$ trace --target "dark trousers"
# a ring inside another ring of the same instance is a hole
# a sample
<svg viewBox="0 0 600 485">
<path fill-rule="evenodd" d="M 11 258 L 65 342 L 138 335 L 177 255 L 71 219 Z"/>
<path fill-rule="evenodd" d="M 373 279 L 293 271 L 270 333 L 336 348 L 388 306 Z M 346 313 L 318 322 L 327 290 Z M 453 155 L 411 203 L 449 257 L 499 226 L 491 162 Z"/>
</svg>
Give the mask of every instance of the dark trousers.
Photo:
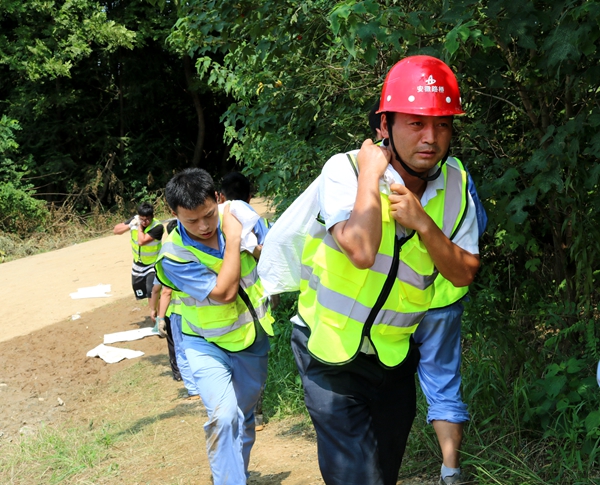
<svg viewBox="0 0 600 485">
<path fill-rule="evenodd" d="M 342 365 L 330 365 L 324 364 L 311 357 L 306 346 L 310 332 L 308 328 L 294 325 L 291 341 L 296 362 L 303 382 L 306 404 L 317 434 L 319 467 L 326 485 L 395 485 L 409 434 L 416 412 L 415 374 L 419 359 L 419 350 L 414 344 L 402 365 L 393 369 L 387 369 L 381 366 L 375 357 L 361 353 L 352 362 Z"/>
<path fill-rule="evenodd" d="M 170 317 L 165 316 L 166 329 L 167 333 L 167 340 L 169 359 L 170 364 L 172 371 L 173 379 L 180 381 L 181 377 L 179 369 L 177 364 L 175 350 L 170 321 Z"/>
</svg>

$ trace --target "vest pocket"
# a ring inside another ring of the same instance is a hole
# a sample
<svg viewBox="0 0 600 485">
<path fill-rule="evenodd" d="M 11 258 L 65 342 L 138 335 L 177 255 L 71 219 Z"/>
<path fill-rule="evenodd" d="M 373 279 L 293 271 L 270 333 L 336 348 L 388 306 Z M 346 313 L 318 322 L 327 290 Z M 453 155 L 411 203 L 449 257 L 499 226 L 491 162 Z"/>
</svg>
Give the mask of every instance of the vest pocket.
<svg viewBox="0 0 600 485">
<path fill-rule="evenodd" d="M 435 269 L 433 261 L 425 246 L 417 235 L 415 235 L 410 242 L 403 246 L 401 256 L 402 261 L 414 271 L 420 275 L 432 275 Z"/>
<path fill-rule="evenodd" d="M 430 306 L 435 293 L 434 285 L 433 284 L 424 290 L 417 290 L 412 286 L 403 282 L 398 282 L 400 287 L 400 291 L 403 300 L 409 302 L 416 306 L 413 308 L 408 308 L 407 311 L 426 311 Z M 404 306 L 407 303 L 403 303 Z"/>
</svg>

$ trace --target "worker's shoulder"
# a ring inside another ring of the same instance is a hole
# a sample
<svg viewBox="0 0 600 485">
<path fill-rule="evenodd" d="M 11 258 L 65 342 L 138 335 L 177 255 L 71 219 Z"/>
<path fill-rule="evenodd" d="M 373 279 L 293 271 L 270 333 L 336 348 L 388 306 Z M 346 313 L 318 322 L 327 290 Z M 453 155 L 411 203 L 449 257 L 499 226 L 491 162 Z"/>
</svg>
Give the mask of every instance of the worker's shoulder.
<svg viewBox="0 0 600 485">
<path fill-rule="evenodd" d="M 463 162 L 458 158 L 453 156 L 449 156 L 447 159 L 446 164 L 451 168 L 459 170 L 464 171 L 465 169 Z"/>
</svg>

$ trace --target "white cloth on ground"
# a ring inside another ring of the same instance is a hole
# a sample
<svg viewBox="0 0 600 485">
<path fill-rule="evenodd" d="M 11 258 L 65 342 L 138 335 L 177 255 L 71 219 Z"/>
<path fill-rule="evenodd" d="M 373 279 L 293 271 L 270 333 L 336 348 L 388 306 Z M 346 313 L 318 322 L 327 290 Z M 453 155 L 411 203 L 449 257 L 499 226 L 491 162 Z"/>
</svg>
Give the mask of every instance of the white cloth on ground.
<svg viewBox="0 0 600 485">
<path fill-rule="evenodd" d="M 93 349 L 87 352 L 86 357 L 99 357 L 108 363 L 115 363 L 125 359 L 135 358 L 144 355 L 144 352 L 107 346 L 102 343 Z"/>
<path fill-rule="evenodd" d="M 159 335 L 153 331 L 153 327 L 144 327 L 142 328 L 119 332 L 104 335 L 104 344 L 109 344 L 119 342 L 138 340 L 148 336 Z"/>
<path fill-rule="evenodd" d="M 105 285 L 101 284 L 96 285 L 98 286 L 78 288 L 77 292 L 69 294 L 72 299 L 95 298 L 102 297 L 109 297 L 113 295 L 110 294 L 111 290 L 111 285 L 109 284 Z"/>
</svg>

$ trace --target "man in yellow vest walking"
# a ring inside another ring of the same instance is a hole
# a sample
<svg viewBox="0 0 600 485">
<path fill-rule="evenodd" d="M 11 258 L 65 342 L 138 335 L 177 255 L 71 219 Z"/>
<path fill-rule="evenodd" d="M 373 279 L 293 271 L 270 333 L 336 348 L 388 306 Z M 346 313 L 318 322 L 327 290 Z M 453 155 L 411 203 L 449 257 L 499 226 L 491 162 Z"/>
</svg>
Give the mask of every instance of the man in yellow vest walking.
<svg viewBox="0 0 600 485">
<path fill-rule="evenodd" d="M 442 454 L 439 485 L 453 485 L 464 482 L 460 467 L 460 450 L 462 442 L 464 423 L 470 419 L 466 403 L 462 400 L 460 370 L 462 358 L 461 333 L 461 323 L 463 311 L 463 301 L 467 299 L 468 287 L 455 288 L 442 275 L 438 275 L 434 283 L 436 290 L 431 306 L 421 321 L 414 335 L 414 339 L 419 347 L 420 359 L 417 371 L 421 388 L 426 398 L 428 405 L 427 421 L 432 424 L 436 433 Z M 471 177 L 467 170 L 468 189 L 475 206 L 479 238 L 484 232 L 487 225 L 487 215 Z M 380 129 L 381 113 L 377 113 L 380 105 L 379 99 L 369 113 L 369 124 L 373 134 L 378 141 L 382 139 Z"/>
<path fill-rule="evenodd" d="M 438 59 L 427 56 L 413 56 L 404 59 L 391 68 L 384 83 L 379 110 L 384 143 L 380 148 L 367 139 L 360 150 L 332 157 L 323 168 L 319 192 L 320 216 L 311 229 L 304 245 L 298 314 L 293 320 L 292 346 L 305 391 L 305 401 L 317 433 L 319 464 L 326 485 L 395 485 L 409 432 L 416 412 L 415 372 L 419 359 L 419 349 L 411 337 L 435 297 L 434 280 L 440 273 L 456 287 L 469 286 L 479 267 L 477 225 L 473 201 L 468 192 L 466 173 L 460 160 L 449 156 L 453 116 L 463 114 L 457 80 L 449 67 Z"/>
<path fill-rule="evenodd" d="M 113 233 L 119 235 L 130 231 L 130 240 L 133 257 L 132 274 L 132 286 L 136 299 L 149 299 L 150 317 L 154 320 L 156 316 L 156 307 L 152 291 L 155 274 L 154 264 L 161 249 L 161 242 L 165 228 L 160 221 L 154 218 L 154 208 L 149 202 L 142 202 L 137 208 L 137 214 L 125 221 L 114 226 Z"/>
<path fill-rule="evenodd" d="M 207 411 L 208 419 L 204 426 L 208 456 L 214 485 L 246 485 L 250 454 L 255 438 L 255 409 L 261 390 L 266 380 L 269 345 L 268 336 L 273 335 L 272 318 L 256 268 L 256 261 L 250 253 L 241 250 L 242 225 L 230 212 L 230 206 L 225 206 L 221 219 L 219 212 L 214 183 L 208 172 L 201 169 L 186 169 L 173 177 L 166 186 L 165 197 L 179 224 L 166 239 L 156 264 L 157 276 L 162 284 L 177 291 L 180 303 L 182 343 L 194 382 Z"/>
</svg>

